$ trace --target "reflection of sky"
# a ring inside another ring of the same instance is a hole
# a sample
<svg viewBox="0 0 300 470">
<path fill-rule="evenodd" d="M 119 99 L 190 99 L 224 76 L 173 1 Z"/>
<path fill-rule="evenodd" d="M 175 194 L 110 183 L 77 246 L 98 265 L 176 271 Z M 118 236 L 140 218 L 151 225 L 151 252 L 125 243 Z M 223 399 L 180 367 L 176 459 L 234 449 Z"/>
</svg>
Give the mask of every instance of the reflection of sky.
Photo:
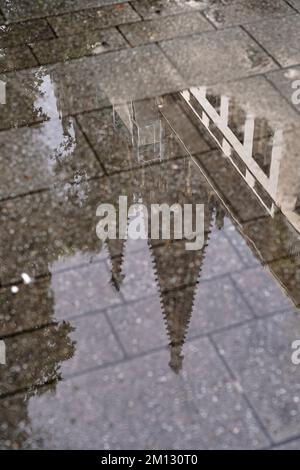
<svg viewBox="0 0 300 470">
<path fill-rule="evenodd" d="M 49 120 L 39 126 L 39 132 L 35 135 L 37 146 L 37 148 L 46 148 L 48 155 L 47 162 L 48 168 L 52 171 L 53 165 L 55 165 L 57 157 L 60 161 L 71 155 L 75 152 L 76 145 L 75 132 L 72 120 L 68 120 L 65 130 L 64 127 L 55 92 L 55 86 L 49 74 L 43 74 L 41 78 L 42 82 L 39 86 L 39 92 L 34 105 L 37 111 L 40 110 L 47 116 Z"/>
</svg>

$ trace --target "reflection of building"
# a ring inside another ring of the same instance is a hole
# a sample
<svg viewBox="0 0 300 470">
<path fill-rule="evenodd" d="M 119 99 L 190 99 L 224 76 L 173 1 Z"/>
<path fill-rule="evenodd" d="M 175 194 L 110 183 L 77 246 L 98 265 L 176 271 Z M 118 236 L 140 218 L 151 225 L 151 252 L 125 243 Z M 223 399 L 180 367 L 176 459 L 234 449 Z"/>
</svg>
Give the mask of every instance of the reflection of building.
<svg viewBox="0 0 300 470">
<path fill-rule="evenodd" d="M 140 158 L 145 151 L 145 142 L 152 146 L 152 154 L 157 156 L 151 160 L 160 160 L 160 165 L 144 165 L 137 171 L 132 171 L 127 196 L 130 201 L 139 200 L 147 207 L 149 219 L 147 226 L 150 228 L 151 203 L 160 204 L 165 203 L 170 206 L 175 203 L 180 203 L 183 207 L 183 203 L 202 203 L 205 207 L 205 244 L 202 250 L 194 251 L 186 251 L 185 246 L 186 240 L 152 240 L 149 232 L 149 242 L 162 311 L 170 343 L 170 366 L 177 373 L 182 367 L 182 349 L 187 333 L 192 313 L 194 301 L 210 231 L 214 206 L 209 187 L 202 177 L 195 178 L 192 161 L 185 161 L 177 166 L 163 159 L 163 150 L 169 155 L 167 138 L 173 131 L 171 124 L 160 111 L 162 107 L 166 113 L 166 106 L 171 112 L 174 101 L 166 99 L 162 101 L 150 100 L 146 102 L 125 104 L 114 107 L 114 124 L 117 129 L 123 123 L 132 137 L 133 157 L 140 163 L 149 163 L 150 159 Z M 156 143 L 151 139 L 155 134 L 154 126 L 160 129 L 160 137 L 158 153 L 153 152 Z M 115 271 L 120 278 L 122 256 L 119 255 L 117 267 L 112 260 L 112 278 Z M 140 135 L 140 139 L 135 139 L 135 129 L 139 129 L 136 135 Z M 123 243 L 112 240 L 108 243 Z M 183 142 L 185 136 L 181 135 Z"/>
<path fill-rule="evenodd" d="M 6 83 L 1 80 L 0 81 L 0 105 L 5 105 L 6 101 Z"/>
<path fill-rule="evenodd" d="M 163 129 L 162 120 L 156 105 L 155 100 L 149 100 L 147 104 L 144 102 L 132 102 L 114 106 L 113 111 L 114 126 L 117 127 L 119 118 L 124 123 L 130 133 L 133 152 L 134 152 L 138 162 L 141 163 L 151 162 L 163 159 Z"/>
<path fill-rule="evenodd" d="M 267 161 L 259 162 L 257 160 L 261 155 L 260 148 L 254 154 L 254 139 L 258 137 L 259 147 L 263 146 L 262 141 L 257 134 L 265 132 L 266 123 L 260 123 L 258 133 L 255 127 L 255 116 L 244 114 L 239 108 L 231 109 L 229 97 L 222 95 L 219 98 L 219 107 L 216 109 L 211 103 L 205 87 L 199 87 L 184 91 L 180 94 L 208 131 L 212 137 L 242 176 L 246 181 L 269 212 L 273 215 L 275 210 L 276 193 L 278 184 L 279 164 L 281 158 L 282 146 L 282 130 L 275 130 L 272 136 L 272 141 L 271 156 L 266 156 Z M 236 117 L 239 125 L 233 126 L 229 126 L 229 118 Z M 272 198 L 272 201 L 268 201 L 261 192 L 261 187 Z M 264 135 L 263 139 L 270 139 L 270 136 Z M 266 166 L 268 167 L 268 172 L 264 171 Z M 267 164 L 270 159 L 270 165 Z"/>
<path fill-rule="evenodd" d="M 300 307 L 299 279 L 300 215 L 299 207 L 300 199 L 300 162 L 293 147 L 297 135 L 293 132 L 284 132 L 271 129 L 266 120 L 253 118 L 254 116 L 243 111 L 242 107 L 224 95 L 217 96 L 207 93 L 204 87 L 183 91 L 180 96 L 193 118 L 197 118 L 222 150 L 223 156 L 205 159 L 205 169 L 200 161 L 199 167 L 206 177 L 220 203 L 237 226 L 239 231 L 260 261 L 264 263 L 283 289 L 291 298 L 296 306 Z M 243 179 L 271 217 L 267 216 L 256 219 L 261 210 L 256 202 L 250 199 L 238 202 L 243 185 Z M 223 192 L 215 182 L 221 169 L 228 168 L 226 175 L 228 191 Z M 246 203 L 248 212 L 257 213 L 253 220 L 245 221 Z M 242 178 L 230 171 L 231 164 Z"/>
<path fill-rule="evenodd" d="M 285 133 L 280 129 L 271 129 L 265 120 L 256 119 L 254 115 L 245 112 L 236 104 L 234 99 L 230 99 L 224 94 L 217 96 L 209 95 L 205 87 L 195 87 L 181 92 L 182 98 L 205 127 L 211 136 L 238 171 L 267 210 L 273 216 L 277 208 L 281 209 L 293 226 L 300 232 L 300 215 L 297 209 L 300 204 L 300 167 L 299 158 L 295 158 L 290 154 L 289 141 L 295 139 L 294 134 Z"/>
</svg>

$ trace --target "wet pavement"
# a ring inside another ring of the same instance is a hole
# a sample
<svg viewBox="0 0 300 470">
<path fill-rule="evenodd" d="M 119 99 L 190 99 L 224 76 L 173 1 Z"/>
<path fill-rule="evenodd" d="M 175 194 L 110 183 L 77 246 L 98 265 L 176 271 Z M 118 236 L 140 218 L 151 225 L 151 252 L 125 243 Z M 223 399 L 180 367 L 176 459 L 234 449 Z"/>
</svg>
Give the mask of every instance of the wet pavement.
<svg viewBox="0 0 300 470">
<path fill-rule="evenodd" d="M 300 367 L 292 359 L 292 343 L 300 339 L 300 117 L 300 45 L 300 1 L 143 0 L 133 1 L 102 0 L 0 1 L 0 328 L 0 449 L 300 449 Z M 108 240 L 102 243 L 96 233 L 98 206 L 105 202 L 117 206 L 121 194 L 131 203 L 156 204 L 204 204 L 204 247 L 196 251 L 186 250 L 186 239 Z"/>
</svg>

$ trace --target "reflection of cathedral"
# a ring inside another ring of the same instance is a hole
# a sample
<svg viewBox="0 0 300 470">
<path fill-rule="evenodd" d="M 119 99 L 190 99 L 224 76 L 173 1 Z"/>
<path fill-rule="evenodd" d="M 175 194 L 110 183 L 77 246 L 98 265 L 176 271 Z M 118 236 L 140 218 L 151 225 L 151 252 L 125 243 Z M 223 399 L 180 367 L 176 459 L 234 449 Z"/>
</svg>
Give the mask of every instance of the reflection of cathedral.
<svg viewBox="0 0 300 470">
<path fill-rule="evenodd" d="M 281 132 L 273 132 L 266 120 L 255 121 L 245 113 L 239 103 L 214 94 L 206 94 L 200 89 L 191 89 L 176 96 L 114 106 L 111 125 L 114 138 L 122 133 L 122 140 L 126 136 L 132 165 L 121 175 L 87 182 L 87 191 L 81 206 L 72 191 L 64 198 L 57 192 L 35 194 L 3 204 L 2 220 L 6 227 L 2 241 L 4 262 L 0 265 L 0 279 L 2 283 L 25 271 L 38 278 L 43 274 L 44 281 L 33 285 L 30 297 L 12 296 L 9 289 L 1 325 L 0 339 L 4 338 L 8 351 L 15 349 L 14 355 L 2 373 L 1 412 L 8 427 L 3 433 L 20 447 L 26 439 L 27 409 L 28 398 L 37 390 L 42 393 L 46 384 L 54 388 L 59 376 L 60 363 L 73 355 L 74 347 L 69 338 L 71 327 L 68 323 L 55 323 L 49 266 L 60 257 L 67 259 L 77 252 L 98 254 L 101 248 L 95 232 L 97 205 L 105 202 L 117 205 L 120 193 L 128 197 L 128 206 L 139 199 L 149 208 L 151 203 L 205 204 L 205 244 L 203 249 L 196 251 L 186 251 L 185 240 L 152 240 L 148 241 L 170 348 L 170 366 L 177 373 L 183 366 L 183 345 L 187 334 L 198 284 L 214 218 L 217 228 L 222 228 L 225 214 L 231 219 L 257 258 L 265 265 L 298 307 L 300 307 L 299 275 L 300 271 L 297 224 L 297 208 L 300 203 L 299 194 L 289 192 L 295 185 L 287 177 L 289 167 L 280 146 Z M 72 157 L 74 150 L 74 128 L 62 122 L 50 111 L 50 123 L 41 125 L 45 136 L 50 139 L 58 124 L 60 138 L 53 141 L 54 154 L 51 169 L 60 177 L 63 167 L 62 154 Z M 190 135 L 185 132 L 186 121 L 196 119 L 200 122 L 199 136 L 207 132 L 223 151 L 195 159 Z M 106 246 L 111 262 L 111 282 L 117 291 L 122 290 L 124 256 L 135 256 L 126 252 L 126 240 L 107 240 Z M 36 77 L 38 91 L 48 83 Z M 26 231 L 20 229 L 20 221 L 26 219 Z M 185 112 L 178 114 L 178 103 L 184 107 Z M 30 314 L 25 317 L 20 314 L 25 308 Z M 48 82 L 50 96 L 54 99 L 51 86 Z M 192 153 L 192 158 L 179 158 Z M 195 160 L 201 171 L 196 172 Z M 296 167 L 295 176 L 300 175 Z"/>
<path fill-rule="evenodd" d="M 298 133 L 272 129 L 265 119 L 255 117 L 253 112 L 245 112 L 233 97 L 229 98 L 224 94 L 216 95 L 208 93 L 204 86 L 180 92 L 180 96 L 192 117 L 204 126 L 223 152 L 223 158 L 218 158 L 219 164 L 206 159 L 204 166 L 199 158 L 199 167 L 204 173 L 216 196 L 256 256 L 264 263 L 283 289 L 291 298 L 296 306 L 300 308 L 300 298 L 298 286 L 299 275 L 300 217 L 299 213 L 300 191 L 300 169 L 296 151 L 293 145 L 297 139 Z M 265 216 L 256 221 L 261 211 L 259 205 L 253 200 L 247 199 L 247 212 L 242 201 L 239 201 L 241 190 L 244 192 L 247 187 L 254 193 L 257 199 L 271 217 Z M 227 168 L 227 191 L 222 191 L 215 183 L 223 167 Z M 231 173 L 230 164 L 238 173 Z M 246 216 L 245 212 L 253 213 L 252 217 Z M 243 185 L 243 179 L 248 186 Z"/>
</svg>

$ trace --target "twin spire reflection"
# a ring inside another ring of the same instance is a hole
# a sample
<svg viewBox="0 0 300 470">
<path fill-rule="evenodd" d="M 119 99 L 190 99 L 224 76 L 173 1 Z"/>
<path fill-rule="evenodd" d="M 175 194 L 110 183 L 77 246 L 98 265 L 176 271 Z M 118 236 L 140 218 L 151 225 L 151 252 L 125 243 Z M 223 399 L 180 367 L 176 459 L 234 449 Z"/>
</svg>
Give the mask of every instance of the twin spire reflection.
<svg viewBox="0 0 300 470">
<path fill-rule="evenodd" d="M 80 180 L 75 156 L 80 146 L 79 141 L 87 132 L 76 118 L 61 118 L 59 91 L 50 79 L 40 74 L 32 82 L 26 110 L 34 110 L 36 139 L 32 143 L 38 147 L 45 183 L 53 184 L 51 191 L 25 196 L 23 207 L 21 198 L 3 201 L 2 221 L 5 225 L 3 261 L 0 268 L 1 284 L 9 286 L 19 272 L 28 272 L 33 277 L 42 279 L 37 296 L 26 299 L 25 287 L 15 296 L 9 294 L 5 303 L 8 314 L 2 317 L 2 334 L 8 353 L 7 375 L 3 371 L 5 387 L 0 396 L 9 398 L 14 392 L 9 374 L 13 371 L 16 388 L 24 391 L 15 399 L 22 411 L 9 420 L 15 429 L 15 419 L 26 421 L 26 404 L 31 395 L 42 386 L 54 387 L 60 377 L 60 365 L 76 353 L 76 346 L 71 341 L 72 322 L 56 322 L 57 297 L 51 283 L 52 269 L 57 260 L 63 259 L 67 269 L 79 252 L 101 256 L 95 228 L 97 223 L 96 209 L 101 202 L 117 205 L 120 194 L 127 196 L 129 205 L 139 200 L 148 207 L 152 204 L 205 204 L 205 243 L 202 250 L 186 251 L 185 240 L 147 240 L 147 247 L 155 277 L 155 290 L 159 298 L 170 350 L 169 366 L 178 374 L 184 365 L 183 347 L 187 336 L 192 315 L 198 315 L 194 305 L 212 232 L 222 229 L 228 218 L 245 242 L 254 257 L 259 260 L 281 286 L 296 307 L 300 308 L 300 240 L 300 172 L 295 131 L 277 127 L 261 114 L 256 116 L 253 108 L 233 95 L 200 87 L 161 97 L 136 102 L 116 103 L 102 112 L 109 123 L 96 131 L 96 155 L 105 171 L 101 178 L 82 171 Z M 134 251 L 126 249 L 127 240 L 105 241 L 104 251 L 108 251 L 111 267 L 110 282 L 115 292 L 120 293 L 128 281 L 125 266 L 126 258 L 134 258 Z M 13 355 L 8 352 L 12 346 L 9 338 L 25 330 L 31 332 L 35 325 L 26 323 L 30 318 L 18 313 L 23 311 L 24 304 L 39 328 L 35 333 L 34 351 L 31 342 L 13 340 L 17 350 Z M 33 357 L 37 358 L 35 366 L 26 363 L 26 382 L 18 369 L 23 358 Z M 73 176 L 66 181 L 65 164 Z M 77 293 L 74 289 L 72 306 L 76 304 Z M 31 236 L 24 233 L 24 223 Z M 114 172 L 106 170 L 114 164 Z M 199 140 L 204 150 L 199 149 Z"/>
</svg>

